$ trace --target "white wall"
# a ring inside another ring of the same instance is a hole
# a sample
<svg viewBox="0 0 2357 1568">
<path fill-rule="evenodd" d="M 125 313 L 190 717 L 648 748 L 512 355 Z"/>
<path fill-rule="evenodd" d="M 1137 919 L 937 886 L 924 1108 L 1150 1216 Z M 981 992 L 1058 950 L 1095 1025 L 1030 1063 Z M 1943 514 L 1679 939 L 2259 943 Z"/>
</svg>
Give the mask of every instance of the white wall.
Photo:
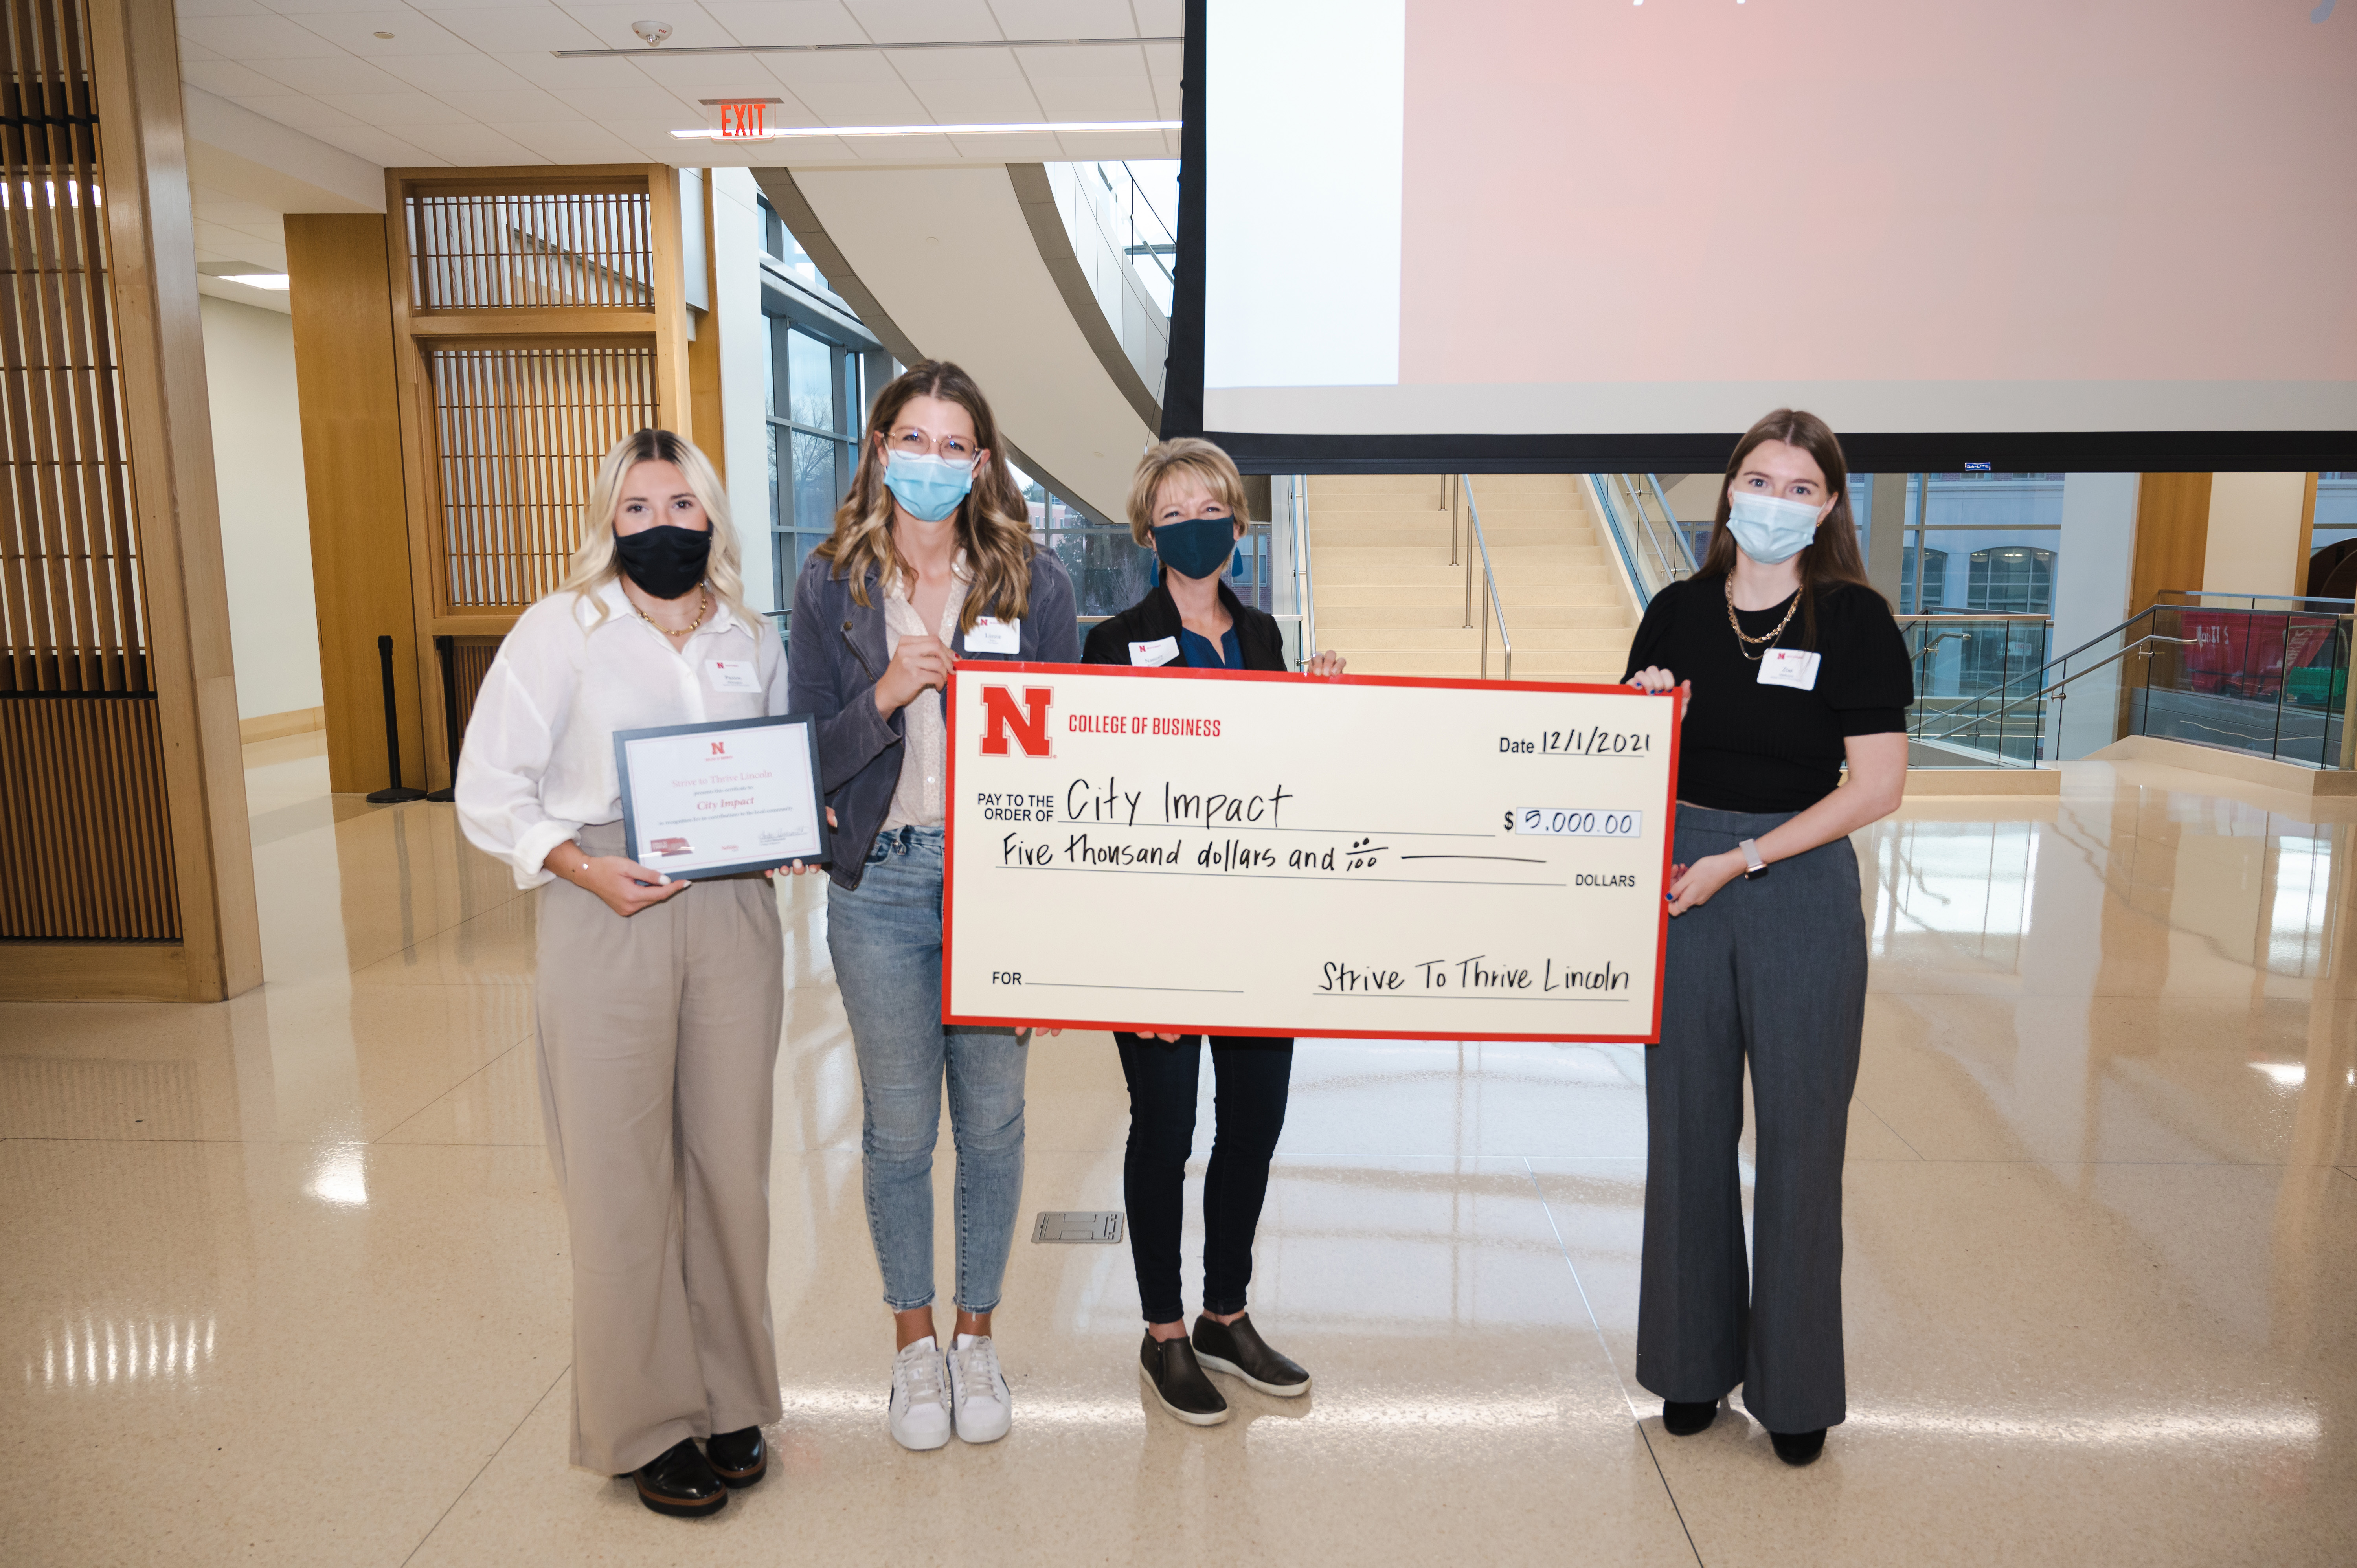
<svg viewBox="0 0 2357 1568">
<path fill-rule="evenodd" d="M 761 306 L 759 258 L 763 243 L 758 184 L 748 168 L 710 169 L 706 193 L 713 209 L 714 272 L 717 295 L 701 330 L 719 332 L 726 486 L 731 513 L 743 547 L 743 574 L 748 602 L 756 610 L 789 607 L 775 603 L 765 360 L 770 351 L 770 328 Z"/>
<path fill-rule="evenodd" d="M 2072 473 L 2065 476 L 2050 658 L 2059 658 L 2121 623 L 2127 612 L 2140 475 L 2134 473 Z M 2112 741 L 2121 665 L 2114 664 L 2071 684 L 2060 707 L 2056 755 L 2059 759 L 2077 759 Z M 2114 650 L 2102 646 L 2071 665 L 2072 671 Z"/>
<path fill-rule="evenodd" d="M 320 706 L 323 703 L 290 316 L 207 296 L 200 306 L 240 719 Z"/>
<path fill-rule="evenodd" d="M 2306 473 L 2218 473 L 2212 476 L 2202 589 L 2212 592 L 2289 595 L 2305 593 L 2306 555 L 2300 549 L 2300 527 L 2305 506 Z"/>
</svg>

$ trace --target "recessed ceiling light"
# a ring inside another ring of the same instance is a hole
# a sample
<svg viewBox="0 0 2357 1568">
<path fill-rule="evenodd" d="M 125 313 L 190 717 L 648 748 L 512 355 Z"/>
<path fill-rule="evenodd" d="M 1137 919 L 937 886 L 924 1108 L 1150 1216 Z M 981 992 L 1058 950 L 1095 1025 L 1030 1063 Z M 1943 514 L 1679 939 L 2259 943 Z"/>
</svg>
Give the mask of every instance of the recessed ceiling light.
<svg viewBox="0 0 2357 1568">
<path fill-rule="evenodd" d="M 220 281 L 234 283 L 259 289 L 280 292 L 287 291 L 290 287 L 290 276 L 285 274 L 255 273 L 244 274 L 221 274 Z"/>
<path fill-rule="evenodd" d="M 715 129 L 673 130 L 669 134 L 677 139 L 760 140 L 787 138 L 861 137 L 1041 134 L 1123 133 L 1181 129 L 1179 121 L 1073 122 L 962 124 L 772 127 L 757 136 L 724 136 Z"/>
<path fill-rule="evenodd" d="M 374 31 L 373 36 L 380 39 L 392 39 L 396 36 L 391 31 Z"/>
</svg>

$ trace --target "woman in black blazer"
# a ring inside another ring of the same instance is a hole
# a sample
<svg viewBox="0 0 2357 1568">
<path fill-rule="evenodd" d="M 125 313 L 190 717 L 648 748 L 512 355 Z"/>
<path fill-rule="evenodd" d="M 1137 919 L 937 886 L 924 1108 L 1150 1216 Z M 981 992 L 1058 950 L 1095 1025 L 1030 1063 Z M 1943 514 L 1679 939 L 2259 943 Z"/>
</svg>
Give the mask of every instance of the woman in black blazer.
<svg viewBox="0 0 2357 1568">
<path fill-rule="evenodd" d="M 1129 1230 L 1146 1329 L 1140 1358 L 1142 1376 L 1166 1410 L 1183 1422 L 1207 1426 L 1225 1421 L 1229 1406 L 1202 1369 L 1228 1372 L 1265 1393 L 1289 1397 L 1308 1392 L 1310 1374 L 1261 1340 L 1245 1312 L 1254 1233 L 1286 1104 L 1293 1042 L 1290 1038 L 1210 1036 L 1216 1086 L 1215 1139 L 1204 1185 L 1205 1298 L 1190 1340 L 1184 1327 L 1179 1262 L 1185 1165 L 1192 1144 L 1202 1035 L 1115 1033 L 1133 1110 L 1124 1172 Z M 1249 521 L 1243 481 L 1229 456 L 1210 442 L 1182 437 L 1152 446 L 1140 460 L 1127 505 L 1133 537 L 1157 553 L 1162 578 L 1140 603 L 1094 628 L 1085 641 L 1084 662 L 1281 671 L 1286 669 L 1280 629 L 1273 617 L 1239 600 L 1221 578 Z M 1340 675 L 1345 660 L 1329 650 L 1308 659 L 1304 674 Z"/>
</svg>

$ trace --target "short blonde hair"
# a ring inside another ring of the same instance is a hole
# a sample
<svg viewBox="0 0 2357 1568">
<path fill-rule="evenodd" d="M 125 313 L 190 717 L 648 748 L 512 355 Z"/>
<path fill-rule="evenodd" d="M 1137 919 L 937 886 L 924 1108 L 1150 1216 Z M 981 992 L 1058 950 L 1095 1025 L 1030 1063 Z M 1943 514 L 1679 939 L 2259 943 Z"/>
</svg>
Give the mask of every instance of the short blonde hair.
<svg viewBox="0 0 2357 1568">
<path fill-rule="evenodd" d="M 602 621 L 607 612 L 597 590 L 620 575 L 614 524 L 629 473 L 641 462 L 662 461 L 677 466 L 705 513 L 713 540 L 703 582 L 750 628 L 760 623 L 745 600 L 741 575 L 741 545 L 732 521 L 724 484 L 706 456 L 691 442 L 668 430 L 641 429 L 619 443 L 601 459 L 586 508 L 580 542 L 572 558 L 567 576 L 557 591 L 578 593 L 594 607 L 593 625 Z"/>
<path fill-rule="evenodd" d="M 1139 461 L 1128 497 L 1127 514 L 1135 542 L 1143 547 L 1152 547 L 1153 507 L 1164 479 L 1177 474 L 1199 480 L 1239 523 L 1249 523 L 1249 509 L 1243 478 L 1232 458 L 1216 445 L 1198 437 L 1180 437 L 1160 442 L 1147 449 Z"/>
</svg>

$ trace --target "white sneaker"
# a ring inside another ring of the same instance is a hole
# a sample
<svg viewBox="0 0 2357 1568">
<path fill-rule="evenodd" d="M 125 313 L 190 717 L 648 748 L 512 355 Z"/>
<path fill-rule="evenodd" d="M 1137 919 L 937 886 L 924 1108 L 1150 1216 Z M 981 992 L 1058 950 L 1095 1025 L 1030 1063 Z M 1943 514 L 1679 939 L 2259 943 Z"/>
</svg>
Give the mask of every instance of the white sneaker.
<svg viewBox="0 0 2357 1568">
<path fill-rule="evenodd" d="M 894 1359 L 888 1423 L 892 1436 L 902 1447 L 914 1451 L 934 1450 L 945 1444 L 952 1430 L 952 1414 L 945 1402 L 943 1356 L 930 1335 L 899 1350 Z"/>
<path fill-rule="evenodd" d="M 995 1442 L 1007 1434 L 1011 1423 L 1011 1392 L 1000 1368 L 991 1337 L 960 1334 L 948 1356 L 955 1428 L 959 1437 L 968 1444 Z"/>
</svg>

